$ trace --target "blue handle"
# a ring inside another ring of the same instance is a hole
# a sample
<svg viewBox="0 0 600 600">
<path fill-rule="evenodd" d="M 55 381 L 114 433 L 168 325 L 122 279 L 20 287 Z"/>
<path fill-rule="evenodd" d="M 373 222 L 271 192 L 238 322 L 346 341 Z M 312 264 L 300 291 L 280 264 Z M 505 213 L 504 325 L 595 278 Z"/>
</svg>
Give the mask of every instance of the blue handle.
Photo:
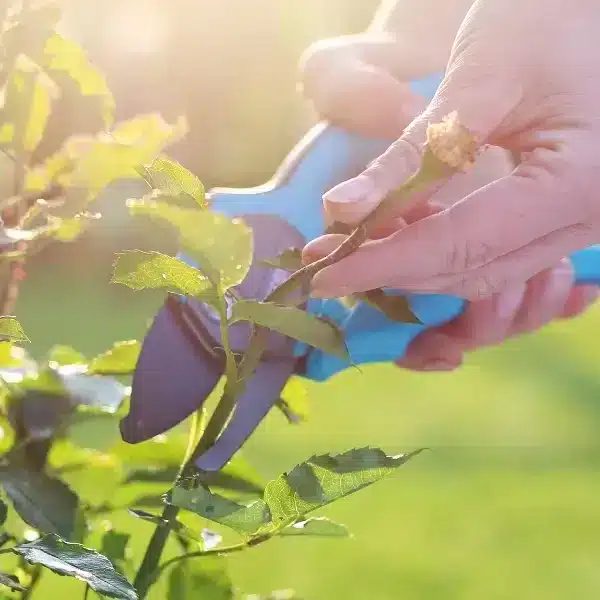
<svg viewBox="0 0 600 600">
<path fill-rule="evenodd" d="M 370 139 L 328 124 L 318 124 L 291 152 L 271 181 L 265 185 L 246 189 L 213 189 L 209 196 L 213 208 L 230 216 L 249 214 L 275 214 L 293 225 L 303 236 L 307 242 L 323 234 L 326 226 L 323 218 L 322 195 L 332 187 L 360 173 L 368 164 L 388 148 L 392 140 Z M 465 306 L 464 300 L 452 296 L 431 294 L 407 294 L 410 306 L 422 324 L 395 323 L 367 304 L 361 303 L 350 309 L 336 299 L 326 300 L 311 299 L 308 306 L 311 312 L 334 320 L 343 328 L 353 364 L 394 361 L 402 357 L 415 337 L 427 329 L 445 324 L 461 314 Z M 573 255 L 572 259 L 575 267 L 578 283 L 600 283 L 600 246 L 594 246 Z M 348 367 L 349 363 L 314 349 L 308 356 L 306 374 L 308 378 L 321 381 Z M 435 75 L 413 83 L 413 89 L 427 97 L 432 97 L 440 82 L 441 76 Z M 297 355 L 303 355 L 308 349 L 301 344 L 297 344 Z"/>
</svg>

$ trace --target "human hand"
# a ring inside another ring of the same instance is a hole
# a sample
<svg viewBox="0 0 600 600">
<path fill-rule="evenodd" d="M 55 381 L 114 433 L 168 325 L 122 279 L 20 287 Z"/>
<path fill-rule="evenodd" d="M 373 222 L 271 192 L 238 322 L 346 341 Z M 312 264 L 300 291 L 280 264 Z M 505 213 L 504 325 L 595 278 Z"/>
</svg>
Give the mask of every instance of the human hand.
<svg viewBox="0 0 600 600">
<path fill-rule="evenodd" d="M 423 334 L 412 345 L 406 358 L 401 364 L 410 368 L 425 369 L 446 369 L 458 366 L 462 360 L 463 353 L 476 347 L 500 342 L 506 337 L 534 330 L 548 323 L 553 317 L 574 316 L 584 310 L 597 296 L 596 289 L 591 287 L 572 287 L 572 270 L 568 262 L 560 259 L 554 262 L 555 268 L 542 268 L 527 284 L 517 281 L 507 286 L 503 292 L 471 304 L 467 312 L 454 324 Z M 455 178 L 433 196 L 429 206 L 434 206 L 442 202 L 447 204 L 450 199 L 456 200 L 491 181 L 508 174 L 507 165 L 494 149 L 493 154 L 490 161 L 490 152 L 485 153 L 479 160 L 475 173 L 468 173 Z M 350 42 L 345 40 L 344 44 L 338 45 L 332 56 L 331 45 L 323 45 L 328 60 L 320 60 L 321 75 L 329 77 L 332 67 L 344 64 L 343 77 L 352 78 L 352 65 L 357 68 L 356 59 L 358 48 L 349 49 Z M 358 201 L 356 205 L 334 202 L 338 197 L 342 197 L 345 186 L 341 185 L 328 196 L 332 201 L 325 203 L 330 213 L 337 221 L 354 222 L 362 217 L 369 208 Z M 352 97 L 356 106 L 355 111 L 362 115 L 358 127 L 368 119 L 370 103 L 358 94 L 346 95 L 346 118 L 354 113 L 348 107 Z M 335 238 L 325 238 L 311 244 L 306 251 L 306 260 L 313 260 L 321 256 L 336 245 Z M 404 98 L 410 100 L 395 110 L 395 115 L 402 115 L 394 123 L 415 116 L 416 101 L 410 98 L 411 91 L 403 87 Z M 345 267 L 348 280 L 355 283 L 360 275 L 355 272 L 356 267 L 346 265 L 349 261 L 353 261 L 355 256 L 327 270 L 332 272 Z M 376 173 L 375 182 L 380 183 L 383 177 L 383 195 L 386 191 L 385 187 L 386 169 L 381 169 L 381 162 L 365 174 L 369 177 Z M 438 106 L 434 103 L 421 121 L 426 121 L 428 113 L 443 115 L 445 110 L 438 105 L 440 101 L 436 98 Z M 400 234 L 394 234 L 389 238 L 401 240 L 410 249 L 411 241 Z M 512 151 L 521 149 L 522 140 L 516 137 L 513 144 L 507 145 Z M 318 70 L 313 70 L 312 90 L 318 88 Z M 409 249 L 405 255 L 410 257 L 413 265 L 420 262 Z M 465 55 L 455 51 L 451 65 Z M 382 115 L 381 106 L 387 106 L 384 101 L 375 106 L 375 111 Z M 482 19 L 481 7 L 470 18 Z M 390 170 L 394 168 L 394 160 L 389 161 L 391 150 L 386 157 Z M 388 237 L 386 244 L 378 243 L 384 254 L 390 240 Z M 399 51 L 397 47 L 388 45 L 387 52 Z M 333 88 L 342 91 L 347 89 L 343 84 Z M 497 86 L 492 86 L 488 92 L 492 97 Z M 315 279 L 325 277 L 325 283 L 328 272 L 324 272 Z M 478 90 L 480 86 L 476 82 L 471 89 Z M 477 96 L 470 100 L 471 104 L 478 102 Z M 383 86 L 378 92 L 379 97 L 383 97 Z M 449 82 L 453 82 L 451 66 Z M 545 129 L 538 132 L 543 135 L 549 130 Z M 488 50 L 486 55 L 494 56 L 493 52 Z M 490 133 L 487 141 L 492 141 L 493 137 Z M 396 103 L 401 95 L 396 92 Z M 585 246 L 585 241 L 574 249 Z M 391 172 L 392 185 L 396 184 Z M 395 104 L 390 97 L 389 106 Z M 467 107 L 469 99 L 467 90 L 466 95 Z M 419 258 L 430 259 L 426 254 Z M 468 35 L 468 29 L 460 38 Z M 402 159 L 402 147 L 398 153 Z M 437 250 L 432 246 L 430 254 Z M 430 214 L 441 212 L 429 210 Z M 344 50 L 349 58 L 344 59 Z M 371 78 L 371 83 L 375 82 L 377 78 Z M 439 289 L 435 291 L 448 291 L 448 289 Z M 494 18 L 486 23 L 494 23 Z M 490 72 L 494 72 L 493 68 L 489 66 Z M 389 257 L 383 261 L 389 263 Z M 556 6 L 562 3 L 556 1 Z M 445 213 L 444 219 L 449 218 Z M 317 61 L 313 61 L 313 68 Z M 391 57 L 387 62 L 392 62 Z"/>
</svg>

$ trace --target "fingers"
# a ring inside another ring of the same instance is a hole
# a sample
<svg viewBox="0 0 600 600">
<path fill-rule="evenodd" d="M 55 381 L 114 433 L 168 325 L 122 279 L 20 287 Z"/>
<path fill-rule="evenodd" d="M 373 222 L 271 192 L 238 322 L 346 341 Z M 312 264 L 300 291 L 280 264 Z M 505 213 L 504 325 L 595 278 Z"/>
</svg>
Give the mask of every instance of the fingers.
<svg viewBox="0 0 600 600">
<path fill-rule="evenodd" d="M 453 338 L 438 331 L 432 330 L 424 333 L 418 337 L 414 341 L 409 347 L 404 357 L 396 363 L 399 366 L 408 369 L 418 371 L 450 371 L 456 369 L 462 364 L 463 358 L 463 350 L 460 343 L 453 339 Z"/>
<path fill-rule="evenodd" d="M 543 327 L 562 314 L 572 290 L 574 279 L 574 270 L 569 260 L 563 259 L 556 268 L 544 271 L 531 279 L 521 308 L 514 321 L 512 328 L 514 334 L 529 332 Z"/>
<path fill-rule="evenodd" d="M 409 84 L 399 81 L 385 65 L 396 61 L 399 50 L 391 37 L 383 35 L 370 38 L 366 36 L 356 36 L 318 43 L 307 51 L 303 57 L 301 66 L 304 94 L 310 98 L 321 117 L 346 128 L 366 135 L 390 139 L 400 136 L 407 124 L 425 108 L 426 102 L 410 90 Z"/>
<path fill-rule="evenodd" d="M 586 205 L 576 197 L 568 202 L 565 198 L 565 191 L 548 171 L 541 170 L 537 176 L 526 177 L 518 170 L 513 174 L 474 192 L 465 199 L 440 213 L 427 217 L 384 239 L 367 242 L 352 255 L 320 272 L 313 280 L 313 293 L 318 296 L 331 297 L 346 295 L 380 287 L 393 287 L 409 291 L 448 293 L 475 300 L 497 293 L 509 285 L 525 281 L 577 250 L 597 241 L 599 227 L 583 223 L 588 216 Z M 316 242 L 310 251 L 319 248 Z"/>
<path fill-rule="evenodd" d="M 561 316 L 561 318 L 569 319 L 578 316 L 598 300 L 599 294 L 599 289 L 597 286 L 589 285 L 579 286 L 572 289 Z"/>
<path fill-rule="evenodd" d="M 409 125 L 402 137 L 360 175 L 333 188 L 324 197 L 326 211 L 332 219 L 349 224 L 357 223 L 375 208 L 387 194 L 402 184 L 420 167 L 428 124 L 441 121 L 443 117 L 457 110 L 460 122 L 473 133 L 480 144 L 490 142 L 505 119 L 521 98 L 521 87 L 513 81 L 488 75 L 479 75 L 476 69 L 459 68 L 450 71 L 431 103 L 423 113 Z M 402 208 L 398 216 L 402 216 Z M 477 94 L 472 93 L 477 88 Z"/>
</svg>

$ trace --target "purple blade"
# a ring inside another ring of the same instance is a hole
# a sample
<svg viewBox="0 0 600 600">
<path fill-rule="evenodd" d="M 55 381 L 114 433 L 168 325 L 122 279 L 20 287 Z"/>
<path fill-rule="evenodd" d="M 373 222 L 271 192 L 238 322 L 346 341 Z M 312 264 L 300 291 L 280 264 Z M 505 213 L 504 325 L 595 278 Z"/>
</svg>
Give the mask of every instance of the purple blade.
<svg viewBox="0 0 600 600">
<path fill-rule="evenodd" d="M 162 433 L 178 424 L 194 412 L 210 394 L 219 380 L 224 368 L 223 360 L 216 358 L 190 339 L 177 321 L 168 303 L 177 300 L 172 297 L 159 311 L 144 341 L 133 378 L 129 413 L 121 422 L 121 431 L 124 441 L 131 443 L 139 443 Z"/>
<path fill-rule="evenodd" d="M 233 456 L 242 446 L 258 426 L 278 399 L 282 390 L 290 376 L 294 373 L 296 362 L 292 357 L 287 359 L 265 361 L 258 368 L 248 385 L 245 393 L 239 400 L 234 413 L 227 427 L 215 443 L 202 455 L 194 462 L 199 469 L 206 471 L 217 471 L 224 467 Z"/>
</svg>

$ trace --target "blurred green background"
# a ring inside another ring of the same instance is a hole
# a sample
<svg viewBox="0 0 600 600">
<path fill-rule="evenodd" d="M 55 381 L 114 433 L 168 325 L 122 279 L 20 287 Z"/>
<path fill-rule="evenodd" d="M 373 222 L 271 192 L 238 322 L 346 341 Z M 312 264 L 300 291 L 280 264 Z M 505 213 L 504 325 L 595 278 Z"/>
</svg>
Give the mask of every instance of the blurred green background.
<svg viewBox="0 0 600 600">
<path fill-rule="evenodd" d="M 412 374 L 384 365 L 345 373 L 328 384 L 310 386 L 312 413 L 309 424 L 289 427 L 279 415 L 272 415 L 249 444 L 245 456 L 268 478 L 317 452 L 339 451 L 368 443 L 395 452 L 425 445 L 431 449 L 390 478 L 323 512 L 351 527 L 354 540 L 279 540 L 230 559 L 235 582 L 245 591 L 258 593 L 291 586 L 308 600 L 352 599 L 537 600 L 591 599 L 600 596 L 600 446 L 596 436 L 600 425 L 600 380 L 596 332 L 600 331 L 600 309 L 595 309 L 576 321 L 557 324 L 542 332 L 469 357 L 466 366 L 454 374 Z M 301 52 L 312 40 L 363 30 L 378 4 L 372 0 L 305 0 L 301 2 L 265 0 L 105 0 L 101 3 L 78 0 L 71 5 L 67 25 L 108 75 L 123 117 L 159 109 L 168 119 L 182 113 L 188 115 L 192 133 L 173 153 L 208 185 L 246 186 L 264 182 L 314 119 L 296 92 L 296 63 Z M 102 198 L 103 223 L 78 243 L 54 248 L 30 265 L 17 311 L 38 355 L 56 343 L 71 344 L 87 354 L 102 350 L 116 340 L 140 337 L 162 297 L 108 285 L 113 252 L 131 247 L 175 250 L 166 230 L 127 218 L 122 201 L 136 190 L 124 184 Z M 70 105 L 68 97 L 53 124 L 48 150 L 71 128 L 98 129 L 82 105 Z M 76 583 L 47 577 L 48 597 L 80 593 Z M 141 523 L 134 544 L 141 549 L 151 528 Z M 153 598 L 165 597 L 158 587 Z"/>
</svg>

